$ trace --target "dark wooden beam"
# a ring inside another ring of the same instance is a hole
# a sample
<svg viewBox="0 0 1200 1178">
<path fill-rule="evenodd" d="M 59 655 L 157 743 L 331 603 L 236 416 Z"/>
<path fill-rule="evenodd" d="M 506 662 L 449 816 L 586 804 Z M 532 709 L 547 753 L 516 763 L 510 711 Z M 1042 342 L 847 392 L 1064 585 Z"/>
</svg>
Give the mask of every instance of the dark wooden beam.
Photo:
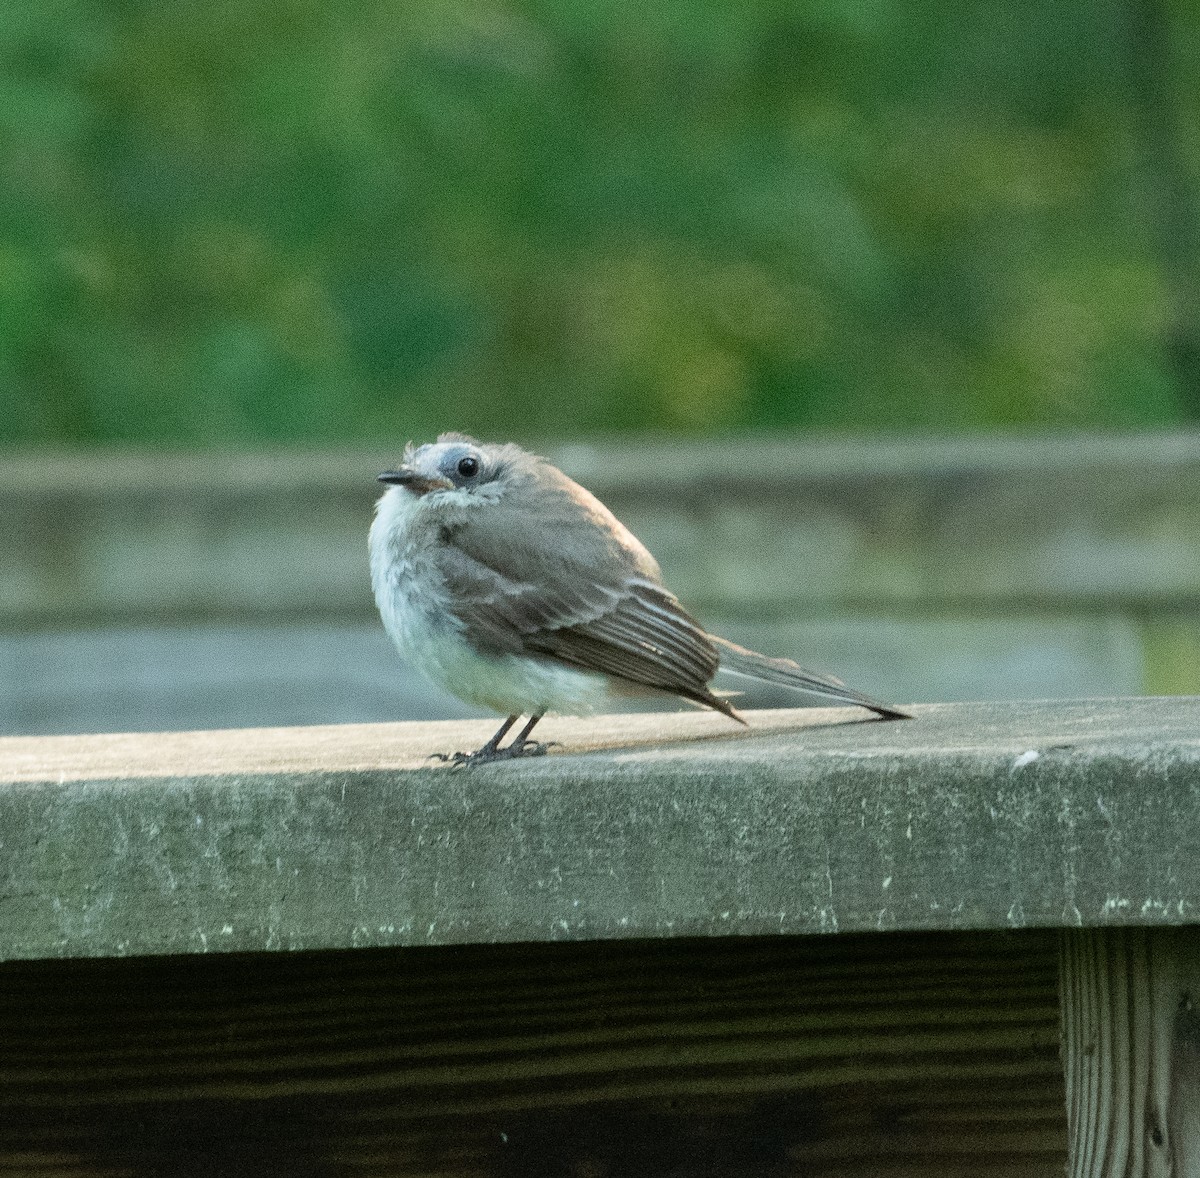
<svg viewBox="0 0 1200 1178">
<path fill-rule="evenodd" d="M 23 963 L 0 966 L 0 1173 L 54 1178 L 120 1175 L 450 1178 L 779 1178 L 790 1176 L 1060 1178 L 1066 1159 L 1066 1120 L 1059 1060 L 1055 933 L 1029 932 L 623 942 Z"/>
</svg>

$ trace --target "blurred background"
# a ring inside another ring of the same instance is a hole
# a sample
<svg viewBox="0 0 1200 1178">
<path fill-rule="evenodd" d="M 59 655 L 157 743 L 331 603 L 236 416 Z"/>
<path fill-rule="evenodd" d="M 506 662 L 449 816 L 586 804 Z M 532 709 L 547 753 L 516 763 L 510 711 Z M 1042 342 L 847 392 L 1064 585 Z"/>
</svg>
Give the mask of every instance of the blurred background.
<svg viewBox="0 0 1200 1178">
<path fill-rule="evenodd" d="M 25 0 L 0 14 L 0 731 L 38 733 L 466 715 L 404 670 L 374 620 L 364 557 L 375 475 L 411 439 L 451 428 L 539 447 L 599 493 L 658 554 L 671 586 L 713 627 L 897 701 L 1200 691 L 1200 8 L 1177 0 L 1028 0 L 1020 5 L 922 0 L 508 2 L 327 0 Z"/>
</svg>

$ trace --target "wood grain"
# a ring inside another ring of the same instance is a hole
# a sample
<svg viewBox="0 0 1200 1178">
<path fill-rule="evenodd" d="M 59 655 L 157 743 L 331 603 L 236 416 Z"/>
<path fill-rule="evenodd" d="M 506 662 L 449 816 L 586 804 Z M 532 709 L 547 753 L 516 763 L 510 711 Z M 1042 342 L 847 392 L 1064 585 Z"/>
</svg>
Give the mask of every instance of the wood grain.
<svg viewBox="0 0 1200 1178">
<path fill-rule="evenodd" d="M 1057 941 L 1051 932 L 593 943 L 9 964 L 0 968 L 0 1174 L 46 1177 L 140 1175 L 391 1175 L 457 1178 L 694 1176 L 704 1178 L 860 1175 L 889 1178 L 947 1174 L 1023 1178 L 1059 1176 L 1067 1159 L 1056 997 Z"/>
<path fill-rule="evenodd" d="M 1200 1013 L 1200 930 L 1182 929 L 1071 930 L 1063 933 L 1061 974 L 1065 1071 L 1071 1148 L 1070 1178 L 1200 1178 Z"/>
</svg>

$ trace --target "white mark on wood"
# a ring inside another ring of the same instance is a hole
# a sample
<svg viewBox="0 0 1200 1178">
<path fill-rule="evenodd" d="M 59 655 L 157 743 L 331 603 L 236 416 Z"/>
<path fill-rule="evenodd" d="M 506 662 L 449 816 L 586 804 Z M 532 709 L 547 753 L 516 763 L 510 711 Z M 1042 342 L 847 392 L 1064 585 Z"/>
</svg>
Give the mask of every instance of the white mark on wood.
<svg viewBox="0 0 1200 1178">
<path fill-rule="evenodd" d="M 1083 925 L 1082 915 L 1076 901 L 1078 881 L 1077 876 L 1077 858 L 1080 850 L 1076 829 L 1076 819 L 1074 807 L 1070 799 L 1064 797 L 1059 810 L 1058 819 L 1064 830 L 1063 863 L 1063 875 L 1064 903 L 1062 918 L 1064 925 L 1079 927 Z"/>
<path fill-rule="evenodd" d="M 1021 900 L 1017 899 L 1013 903 L 1007 912 L 1006 919 L 1010 927 L 1017 928 L 1025 927 L 1026 923 L 1026 918 Z"/>
<path fill-rule="evenodd" d="M 1039 759 L 1041 753 L 1037 750 L 1028 750 L 1014 759 L 1010 769 L 1010 775 L 1016 772 Z"/>
<path fill-rule="evenodd" d="M 839 926 L 834 904 L 834 893 L 829 849 L 827 844 L 825 859 L 825 880 L 828 904 L 822 907 L 819 913 L 820 928 L 824 931 L 837 932 Z"/>
<path fill-rule="evenodd" d="M 222 926 L 221 935 L 232 935 L 233 931 L 233 926 L 227 923 Z"/>
</svg>

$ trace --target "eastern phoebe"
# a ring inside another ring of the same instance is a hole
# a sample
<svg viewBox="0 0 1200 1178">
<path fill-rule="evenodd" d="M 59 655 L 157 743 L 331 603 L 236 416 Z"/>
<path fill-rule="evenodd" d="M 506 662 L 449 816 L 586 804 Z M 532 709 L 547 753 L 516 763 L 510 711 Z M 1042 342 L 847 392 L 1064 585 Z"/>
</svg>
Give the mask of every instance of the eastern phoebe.
<svg viewBox="0 0 1200 1178">
<path fill-rule="evenodd" d="M 412 664 L 462 700 L 508 715 L 498 732 L 480 750 L 441 758 L 465 765 L 544 753 L 548 745 L 528 739 L 534 726 L 546 712 L 575 715 L 596 713 L 617 694 L 666 693 L 706 705 L 744 724 L 732 705 L 709 688 L 718 668 L 838 702 L 860 705 L 890 720 L 907 714 L 849 689 L 838 680 L 807 671 L 791 660 L 766 657 L 705 632 L 664 585 L 658 564 L 642 544 L 592 494 L 543 459 L 512 444 L 484 444 L 458 433 L 445 433 L 433 444 L 406 447 L 402 466 L 377 476 L 390 486 L 378 502 L 368 544 L 374 593 L 387 633 Z M 531 717 L 508 747 L 499 743 L 523 714 Z"/>
</svg>

